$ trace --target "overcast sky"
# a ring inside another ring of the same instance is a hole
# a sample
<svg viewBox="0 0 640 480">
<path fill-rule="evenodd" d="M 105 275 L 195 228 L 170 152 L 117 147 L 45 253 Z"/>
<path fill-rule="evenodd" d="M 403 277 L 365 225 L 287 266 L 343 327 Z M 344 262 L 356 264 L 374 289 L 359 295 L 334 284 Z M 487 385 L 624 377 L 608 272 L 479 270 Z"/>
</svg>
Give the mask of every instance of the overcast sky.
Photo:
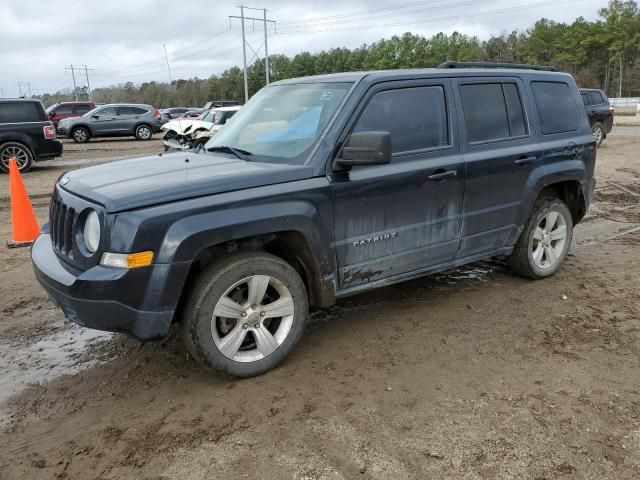
<svg viewBox="0 0 640 480">
<path fill-rule="evenodd" d="M 0 95 L 18 96 L 17 82 L 30 82 L 33 95 L 72 87 L 72 74 L 64 66 L 85 64 L 94 69 L 88 73 L 92 88 L 131 80 L 136 83 L 151 80 L 168 81 L 168 74 L 163 49 L 165 43 L 174 78 L 207 77 L 231 66 L 243 64 L 240 22 L 234 19 L 229 30 L 229 15 L 239 15 L 238 0 L 0 0 Z M 336 0 L 332 1 L 252 0 L 250 6 L 268 9 L 268 17 L 277 21 L 277 34 L 271 26 L 268 40 L 270 53 L 292 55 L 305 50 L 314 52 L 335 47 L 354 47 L 408 31 L 429 36 L 441 31 L 447 33 L 455 31 L 485 39 L 493 34 L 530 27 L 540 17 L 569 22 L 580 16 L 594 20 L 598 10 L 606 5 L 606 0 L 398 0 Z M 247 22 L 249 44 L 262 56 L 263 33 L 261 23 Z M 84 72 L 76 71 L 78 85 L 85 85 Z M 246 15 L 262 17 L 262 11 L 247 11 Z M 247 48 L 248 61 L 255 53 Z"/>
</svg>

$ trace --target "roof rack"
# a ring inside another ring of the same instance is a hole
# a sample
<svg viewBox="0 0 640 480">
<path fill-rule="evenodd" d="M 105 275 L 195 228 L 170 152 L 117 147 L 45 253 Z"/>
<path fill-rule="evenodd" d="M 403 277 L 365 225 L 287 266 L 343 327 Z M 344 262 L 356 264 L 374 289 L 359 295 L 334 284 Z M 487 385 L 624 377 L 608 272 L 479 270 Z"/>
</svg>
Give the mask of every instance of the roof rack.
<svg viewBox="0 0 640 480">
<path fill-rule="evenodd" d="M 549 66 L 531 65 L 527 64 L 505 63 L 483 62 L 468 62 L 446 61 L 437 66 L 437 68 L 447 69 L 464 68 L 486 68 L 523 69 L 545 71 L 550 71 L 554 72 L 558 71 L 556 68 Z"/>
</svg>

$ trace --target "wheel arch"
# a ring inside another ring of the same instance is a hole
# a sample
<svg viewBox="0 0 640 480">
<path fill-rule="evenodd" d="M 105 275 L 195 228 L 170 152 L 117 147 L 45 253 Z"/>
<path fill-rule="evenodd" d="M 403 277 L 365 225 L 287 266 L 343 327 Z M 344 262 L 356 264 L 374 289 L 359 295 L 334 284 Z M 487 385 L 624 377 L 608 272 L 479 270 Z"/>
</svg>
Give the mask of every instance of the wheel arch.
<svg viewBox="0 0 640 480">
<path fill-rule="evenodd" d="M 22 145 L 29 150 L 33 160 L 35 161 L 37 158 L 31 139 L 26 135 L 24 135 L 19 133 L 17 134 L 2 136 L 0 134 L 0 149 L 7 143 L 17 143 Z"/>
<path fill-rule="evenodd" d="M 571 213 L 574 225 L 581 221 L 587 213 L 587 204 L 584 192 L 583 186 L 578 180 L 565 180 L 550 184 L 544 187 L 539 193 L 537 198 L 541 198 L 546 196 L 558 198 L 564 202 L 568 207 Z"/>
</svg>

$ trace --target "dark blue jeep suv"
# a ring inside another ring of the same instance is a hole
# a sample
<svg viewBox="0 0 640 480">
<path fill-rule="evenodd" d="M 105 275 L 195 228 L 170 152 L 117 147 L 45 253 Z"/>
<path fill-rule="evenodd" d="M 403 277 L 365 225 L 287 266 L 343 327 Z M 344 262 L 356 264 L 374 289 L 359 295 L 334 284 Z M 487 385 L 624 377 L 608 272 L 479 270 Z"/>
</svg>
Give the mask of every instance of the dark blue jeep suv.
<svg viewBox="0 0 640 480">
<path fill-rule="evenodd" d="M 574 225 L 582 219 L 591 203 L 594 187 L 595 144 L 579 90 L 571 76 L 538 66 L 448 63 L 433 69 L 344 73 L 279 81 L 264 88 L 202 149 L 128 160 L 77 170 L 63 176 L 54 188 L 49 223 L 33 246 L 32 256 L 37 278 L 71 321 L 93 328 L 125 332 L 143 340 L 164 336 L 173 321 L 180 321 L 187 346 L 196 359 L 233 375 L 250 377 L 271 369 L 288 354 L 302 335 L 310 308 L 331 305 L 338 298 L 497 255 L 507 255 L 514 271 L 536 280 L 551 276 L 561 267 L 570 247 Z"/>
</svg>

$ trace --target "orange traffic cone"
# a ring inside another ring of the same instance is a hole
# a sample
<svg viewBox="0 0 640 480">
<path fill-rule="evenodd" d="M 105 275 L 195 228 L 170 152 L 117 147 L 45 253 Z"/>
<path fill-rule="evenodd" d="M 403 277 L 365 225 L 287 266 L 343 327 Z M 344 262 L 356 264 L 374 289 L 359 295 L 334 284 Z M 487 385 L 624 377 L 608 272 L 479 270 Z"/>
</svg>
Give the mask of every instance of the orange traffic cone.
<svg viewBox="0 0 640 480">
<path fill-rule="evenodd" d="M 12 237 L 11 241 L 7 242 L 7 246 L 12 248 L 31 245 L 36 238 L 40 234 L 40 229 L 26 189 L 17 166 L 17 162 L 15 158 L 9 160 L 9 172 L 12 226 Z"/>
</svg>

